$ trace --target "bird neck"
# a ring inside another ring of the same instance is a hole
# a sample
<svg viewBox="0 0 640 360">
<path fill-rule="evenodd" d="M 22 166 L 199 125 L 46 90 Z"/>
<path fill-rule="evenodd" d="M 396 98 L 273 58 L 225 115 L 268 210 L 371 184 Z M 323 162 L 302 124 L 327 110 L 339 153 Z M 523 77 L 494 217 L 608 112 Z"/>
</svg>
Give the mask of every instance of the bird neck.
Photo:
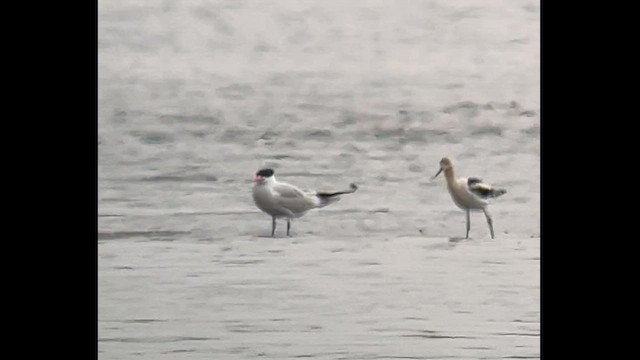
<svg viewBox="0 0 640 360">
<path fill-rule="evenodd" d="M 455 182 L 455 176 L 454 171 L 452 167 L 450 167 L 446 169 L 445 168 L 444 173 L 447 183 L 452 184 Z"/>
<path fill-rule="evenodd" d="M 272 176 L 266 179 L 265 184 L 265 185 L 272 186 L 277 182 L 275 176 L 275 175 Z"/>
</svg>

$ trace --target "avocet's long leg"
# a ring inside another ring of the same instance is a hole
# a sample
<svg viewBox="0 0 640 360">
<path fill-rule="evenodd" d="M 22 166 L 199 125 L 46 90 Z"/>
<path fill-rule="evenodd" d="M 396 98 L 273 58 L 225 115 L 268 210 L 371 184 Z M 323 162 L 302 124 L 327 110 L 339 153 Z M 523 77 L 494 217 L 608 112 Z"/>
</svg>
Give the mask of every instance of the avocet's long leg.
<svg viewBox="0 0 640 360">
<path fill-rule="evenodd" d="M 468 209 L 466 209 L 466 237 L 468 240 L 468 237 L 470 229 L 470 210 Z"/>
<path fill-rule="evenodd" d="M 291 220 L 289 219 L 287 219 L 287 236 L 290 236 L 290 234 Z"/>
<path fill-rule="evenodd" d="M 490 230 L 492 240 L 494 237 L 494 235 L 493 224 L 491 216 L 487 208 L 485 207 L 483 210 L 485 216 Z"/>
</svg>

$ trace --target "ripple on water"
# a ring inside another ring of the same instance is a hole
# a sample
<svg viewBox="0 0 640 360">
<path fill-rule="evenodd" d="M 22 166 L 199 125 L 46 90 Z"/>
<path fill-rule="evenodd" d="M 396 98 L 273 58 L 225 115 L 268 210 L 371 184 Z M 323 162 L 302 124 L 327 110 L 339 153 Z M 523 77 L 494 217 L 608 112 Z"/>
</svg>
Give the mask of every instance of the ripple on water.
<svg viewBox="0 0 640 360">
<path fill-rule="evenodd" d="M 140 237 L 147 238 L 173 238 L 177 235 L 191 234 L 190 232 L 180 231 L 121 231 L 117 232 L 98 232 L 98 240 L 109 240 L 124 239 Z"/>
<path fill-rule="evenodd" d="M 138 138 L 141 143 L 145 144 L 154 145 L 158 145 L 170 143 L 174 142 L 174 137 L 168 133 L 153 131 L 132 131 L 130 134 L 135 137 Z"/>
<path fill-rule="evenodd" d="M 170 173 L 170 174 L 147 176 L 142 178 L 141 180 L 147 182 L 209 182 L 213 182 L 218 181 L 218 177 L 214 175 L 202 173 L 191 174 L 187 175 L 181 175 Z"/>
<path fill-rule="evenodd" d="M 245 98 L 254 94 L 255 92 L 252 86 L 248 84 L 236 83 L 226 86 L 220 87 L 216 89 L 216 94 L 221 97 L 226 99 L 233 100 L 240 100 Z"/>
</svg>

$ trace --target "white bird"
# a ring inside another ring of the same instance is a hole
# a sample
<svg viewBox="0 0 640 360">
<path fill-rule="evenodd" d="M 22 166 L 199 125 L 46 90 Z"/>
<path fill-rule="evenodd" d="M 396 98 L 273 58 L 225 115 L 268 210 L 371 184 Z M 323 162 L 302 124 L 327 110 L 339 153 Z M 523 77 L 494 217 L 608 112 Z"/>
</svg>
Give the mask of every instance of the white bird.
<svg viewBox="0 0 640 360">
<path fill-rule="evenodd" d="M 492 198 L 496 198 L 506 193 L 506 189 L 499 189 L 492 186 L 475 177 L 463 178 L 455 178 L 454 170 L 452 161 L 449 158 L 445 157 L 440 160 L 440 169 L 432 179 L 435 179 L 444 170 L 448 190 L 455 204 L 460 208 L 466 212 L 466 238 L 468 238 L 470 227 L 470 211 L 475 210 L 482 210 L 486 218 L 490 231 L 492 240 L 494 238 L 493 221 L 488 209 L 489 204 L 488 199 Z"/>
<path fill-rule="evenodd" d="M 291 220 L 302 216 L 309 210 L 323 207 L 338 201 L 341 198 L 337 195 L 352 193 L 357 190 L 356 184 L 350 184 L 350 190 L 330 193 L 313 191 L 314 192 L 305 192 L 293 185 L 275 180 L 274 169 L 261 169 L 255 175 L 253 191 L 253 199 L 257 207 L 264 212 L 272 216 L 272 237 L 274 236 L 276 227 L 276 218 L 287 218 L 287 236 L 290 236 Z"/>
</svg>

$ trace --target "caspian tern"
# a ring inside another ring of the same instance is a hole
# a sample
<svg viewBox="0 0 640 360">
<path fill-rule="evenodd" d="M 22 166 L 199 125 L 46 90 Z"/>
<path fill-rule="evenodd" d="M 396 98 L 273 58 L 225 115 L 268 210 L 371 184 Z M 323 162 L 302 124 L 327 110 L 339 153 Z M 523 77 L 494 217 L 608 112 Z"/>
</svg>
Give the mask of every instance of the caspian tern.
<svg viewBox="0 0 640 360">
<path fill-rule="evenodd" d="M 353 193 L 358 189 L 354 183 L 350 184 L 350 190 L 335 192 L 306 192 L 293 185 L 275 180 L 274 169 L 261 169 L 255 175 L 253 191 L 253 199 L 257 207 L 264 212 L 272 216 L 272 238 L 275 234 L 276 224 L 276 218 L 287 218 L 287 236 L 290 236 L 291 220 L 302 216 L 311 209 L 320 208 L 336 202 L 341 198 L 337 195 Z"/>
</svg>

